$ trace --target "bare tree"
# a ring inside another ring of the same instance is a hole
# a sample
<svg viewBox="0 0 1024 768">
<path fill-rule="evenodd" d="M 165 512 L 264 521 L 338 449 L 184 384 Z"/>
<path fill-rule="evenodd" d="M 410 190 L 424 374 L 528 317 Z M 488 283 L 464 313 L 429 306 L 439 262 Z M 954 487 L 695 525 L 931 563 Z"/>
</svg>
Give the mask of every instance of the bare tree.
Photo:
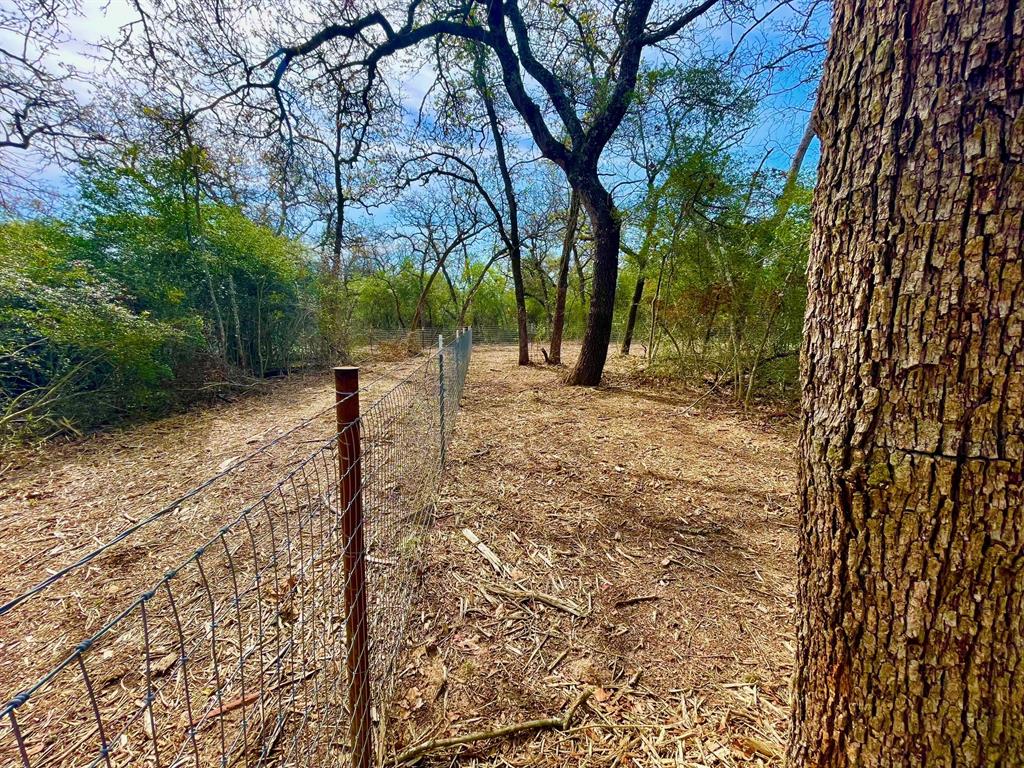
<svg viewBox="0 0 1024 768">
<path fill-rule="evenodd" d="M 474 43 L 464 46 L 435 46 L 436 64 L 441 93 L 435 108 L 437 129 L 427 137 L 433 148 L 413 158 L 417 162 L 427 161 L 430 166 L 426 172 L 441 174 L 460 181 L 479 195 L 493 216 L 496 229 L 503 243 L 503 251 L 510 263 L 516 309 L 519 365 L 530 364 L 527 308 L 523 274 L 523 250 L 519 196 L 512 166 L 515 156 L 510 157 L 506 135 L 507 113 L 492 82 L 494 78 L 488 67 L 487 52 L 483 46 Z M 493 173 L 487 173 L 488 166 L 493 166 Z"/>
<path fill-rule="evenodd" d="M 288 143 L 289 154 L 304 165 L 311 188 L 309 201 L 323 225 L 323 241 L 325 248 L 327 272 L 337 278 L 343 278 L 344 252 L 347 234 L 348 214 L 352 208 L 365 210 L 375 201 L 373 175 L 367 171 L 367 153 L 376 161 L 376 153 L 366 151 L 386 144 L 395 132 L 393 126 L 398 124 L 398 106 L 383 80 L 378 80 L 368 93 L 360 92 L 354 73 L 327 66 L 327 50 L 321 50 L 315 55 L 319 58 L 318 69 L 324 76 L 311 80 L 300 107 L 294 107 L 291 111 L 295 126 Z"/>
<path fill-rule="evenodd" d="M 474 46 L 473 77 L 473 87 L 483 104 L 495 150 L 495 154 L 500 173 L 509 221 L 508 227 L 503 229 L 510 259 L 517 313 L 518 347 L 519 351 L 518 364 L 529 365 L 528 321 L 525 300 L 525 291 L 522 266 L 522 245 L 519 218 L 519 205 L 506 151 L 506 144 L 497 113 L 493 91 L 487 73 L 485 53 L 483 46 Z"/>
<path fill-rule="evenodd" d="M 62 48 L 70 39 L 67 22 L 79 13 L 78 3 L 73 0 L 8 0 L 0 10 L 0 207 L 10 210 L 16 207 L 25 195 L 36 196 L 45 192 L 39 181 L 39 164 L 49 161 L 74 162 L 93 145 L 103 140 L 103 134 L 94 123 L 91 113 L 76 93 L 82 82 L 79 69 Z"/>
<path fill-rule="evenodd" d="M 163 28 L 190 28 L 206 37 L 198 50 L 185 49 L 164 37 L 162 46 L 175 48 L 179 58 L 202 59 L 204 74 L 223 89 L 221 95 L 207 102 L 205 109 L 268 95 L 283 117 L 284 132 L 290 131 L 287 113 L 293 101 L 287 89 L 290 75 L 308 80 L 315 68 L 315 56 L 337 41 L 348 41 L 330 66 L 365 71 L 368 94 L 384 60 L 429 41 L 455 38 L 487 47 L 497 61 L 506 94 L 527 127 L 540 153 L 561 168 L 589 217 L 594 241 L 594 269 L 588 322 L 579 359 L 569 377 L 570 384 L 595 385 L 601 378 L 611 331 L 618 267 L 620 225 L 616 207 L 598 171 L 602 153 L 627 112 L 644 49 L 666 44 L 723 0 L 705 0 L 655 15 L 653 0 L 619 0 L 609 5 L 593 2 L 583 12 L 574 6 L 517 0 L 462 1 L 427 4 L 414 0 L 407 5 L 359 13 L 353 4 L 339 7 L 328 2 L 286 23 L 270 37 L 298 39 L 261 58 L 252 56 L 252 34 L 243 33 L 245 1 L 230 22 L 228 4 L 218 4 L 215 15 L 194 0 L 149 7 L 136 0 L 143 19 L 160 13 Z M 333 19 L 319 28 L 306 32 L 309 17 Z M 147 40 L 154 36 L 154 24 L 142 30 Z M 221 44 L 213 51 L 210 29 Z M 141 44 L 142 53 L 153 46 Z M 196 29 L 202 21 L 210 26 Z"/>
<path fill-rule="evenodd" d="M 409 328 L 412 335 L 419 330 L 428 307 L 430 293 L 438 276 L 442 274 L 453 255 L 468 248 L 470 244 L 493 226 L 472 201 L 467 201 L 460 190 L 458 179 L 428 176 L 422 177 L 428 181 L 427 188 L 414 195 L 408 195 L 402 199 L 397 218 L 399 225 L 396 236 L 408 244 L 414 258 L 418 263 L 420 290 Z"/>
</svg>

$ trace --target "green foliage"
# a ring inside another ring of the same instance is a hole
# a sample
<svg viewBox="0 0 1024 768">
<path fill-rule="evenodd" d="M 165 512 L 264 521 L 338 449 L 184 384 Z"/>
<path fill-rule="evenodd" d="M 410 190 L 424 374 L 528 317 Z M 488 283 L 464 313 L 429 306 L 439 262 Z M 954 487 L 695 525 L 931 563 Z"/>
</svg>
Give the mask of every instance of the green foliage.
<svg viewBox="0 0 1024 768">
<path fill-rule="evenodd" d="M 347 298 L 338 280 L 319 273 L 305 247 L 248 219 L 238 208 L 213 201 L 189 183 L 207 168 L 203 154 L 195 151 L 182 158 L 144 162 L 130 152 L 118 166 L 88 168 L 83 172 L 80 216 L 75 222 L 10 221 L 0 227 L 0 435 L 24 438 L 100 426 L 125 417 L 159 413 L 216 389 L 306 364 L 339 360 L 344 354 Z"/>
<path fill-rule="evenodd" d="M 766 173 L 750 175 L 730 161 L 724 161 L 714 174 L 700 174 L 705 179 L 699 199 L 689 173 L 682 174 L 666 192 L 675 215 L 663 217 L 655 229 L 649 270 L 657 296 L 654 334 L 650 333 L 650 313 L 644 331 L 651 345 L 649 355 L 661 369 L 717 384 L 747 404 L 755 392 L 786 396 L 795 395 L 803 312 L 806 301 L 805 272 L 810 230 L 808 189 L 796 188 L 783 200 L 774 179 Z"/>
<path fill-rule="evenodd" d="M 361 327 L 386 329 L 393 328 L 406 328 L 412 319 L 421 289 L 419 274 L 410 260 L 406 259 L 392 267 L 385 266 L 351 279 L 349 287 L 355 302 L 353 319 L 355 324 Z M 428 301 L 427 316 L 432 317 L 435 302 Z M 441 287 L 435 280 L 435 296 Z"/>
<path fill-rule="evenodd" d="M 166 399 L 159 385 L 172 375 L 172 360 L 196 341 L 195 327 L 175 326 L 133 310 L 124 299 L 124 288 L 78 257 L 83 244 L 57 222 L 7 222 L 0 226 L 0 435 L 23 437 L 91 426 L 118 416 L 161 406 Z"/>
</svg>

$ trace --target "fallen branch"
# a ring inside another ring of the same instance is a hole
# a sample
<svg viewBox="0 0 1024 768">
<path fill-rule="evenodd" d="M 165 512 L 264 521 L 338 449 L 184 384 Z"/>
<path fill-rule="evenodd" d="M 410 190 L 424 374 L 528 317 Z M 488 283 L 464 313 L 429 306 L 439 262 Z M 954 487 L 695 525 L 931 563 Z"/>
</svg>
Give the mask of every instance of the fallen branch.
<svg viewBox="0 0 1024 768">
<path fill-rule="evenodd" d="M 680 416 L 686 416 L 700 403 L 716 391 L 725 378 L 725 372 L 723 371 L 718 378 L 708 390 L 689 405 L 681 412 Z"/>
<path fill-rule="evenodd" d="M 485 544 L 480 539 L 470 528 L 463 528 L 462 534 L 477 550 L 483 556 L 499 575 L 504 576 L 508 575 L 506 567 L 497 555 Z"/>
<path fill-rule="evenodd" d="M 584 618 L 588 615 L 583 609 L 571 602 L 546 593 L 528 590 L 514 589 L 497 584 L 483 584 L 483 589 L 517 600 L 531 600 L 542 603 L 580 618 Z"/>
<path fill-rule="evenodd" d="M 615 603 L 615 608 L 621 608 L 639 603 L 660 600 L 661 596 L 654 594 L 650 594 L 646 595 L 642 595 L 620 600 Z"/>
<path fill-rule="evenodd" d="M 398 765 L 415 761 L 427 753 L 452 747 L 489 739 L 505 737 L 526 731 L 552 728 L 565 731 L 570 726 L 577 711 L 593 694 L 593 688 L 586 688 L 573 701 L 563 716 L 539 719 L 502 726 L 488 731 L 480 731 L 448 738 L 430 740 L 405 750 L 395 758 L 394 764 Z"/>
<path fill-rule="evenodd" d="M 260 699 L 263 694 L 257 691 L 242 697 L 237 697 L 212 710 L 207 714 L 203 716 L 197 722 L 192 723 L 192 727 L 202 729 L 212 724 L 216 718 L 222 717 L 238 709 L 249 705 Z M 271 693 L 307 680 L 317 674 L 320 670 L 314 669 L 301 676 L 283 681 L 267 689 L 267 693 Z"/>
</svg>

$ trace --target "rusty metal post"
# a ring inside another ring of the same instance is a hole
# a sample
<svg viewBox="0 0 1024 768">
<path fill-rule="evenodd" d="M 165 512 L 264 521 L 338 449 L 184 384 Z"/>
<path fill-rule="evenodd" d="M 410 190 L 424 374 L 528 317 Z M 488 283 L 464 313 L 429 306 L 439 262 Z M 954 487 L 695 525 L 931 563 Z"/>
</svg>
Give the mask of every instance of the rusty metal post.
<svg viewBox="0 0 1024 768">
<path fill-rule="evenodd" d="M 443 335 L 438 335 L 438 342 L 439 387 L 439 409 L 440 443 L 440 469 L 443 473 L 446 459 L 446 438 L 445 433 L 446 429 L 445 416 L 446 404 L 445 381 L 445 361 Z"/>
<path fill-rule="evenodd" d="M 359 388 L 359 369 L 355 367 L 336 367 L 334 371 L 338 436 L 339 478 L 339 506 L 342 516 L 341 527 L 343 539 L 343 566 L 345 581 L 346 630 L 346 653 L 350 715 L 350 742 L 352 753 L 352 768 L 372 768 L 372 745 L 370 703 L 370 684 L 368 664 L 368 630 L 366 594 L 365 549 L 362 496 Z"/>
</svg>

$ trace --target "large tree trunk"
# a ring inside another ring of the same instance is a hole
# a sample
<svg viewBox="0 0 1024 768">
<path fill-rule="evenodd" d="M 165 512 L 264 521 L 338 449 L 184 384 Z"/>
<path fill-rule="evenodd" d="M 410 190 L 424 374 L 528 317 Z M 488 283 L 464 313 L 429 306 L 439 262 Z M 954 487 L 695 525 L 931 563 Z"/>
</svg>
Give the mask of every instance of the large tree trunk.
<svg viewBox="0 0 1024 768">
<path fill-rule="evenodd" d="M 568 289 L 568 277 L 571 256 L 576 237 L 579 213 L 579 195 L 574 189 L 571 193 L 564 239 L 556 286 L 556 294 L 554 315 L 551 330 L 549 362 L 556 365 L 561 364 L 561 350 L 564 328 L 565 308 Z"/>
<path fill-rule="evenodd" d="M 594 255 L 593 282 L 588 319 L 578 359 L 567 380 L 571 385 L 594 386 L 599 385 L 607 355 L 612 326 L 618 266 L 618 256 L 620 241 L 620 223 L 610 195 L 596 178 L 587 180 L 578 186 L 581 201 L 588 214 L 594 239 Z"/>
<path fill-rule="evenodd" d="M 1021 268 L 1024 249 L 1024 13 L 1015 0 L 967 1 L 954 6 L 908 0 L 844 1 L 836 3 L 831 52 L 822 85 L 817 127 L 822 146 L 804 340 L 798 650 L 789 756 L 794 766 L 1011 766 L 1024 761 L 1024 281 Z"/>
<path fill-rule="evenodd" d="M 645 283 L 645 277 L 641 274 L 637 279 L 628 315 L 621 350 L 621 354 L 629 356 L 639 306 L 642 299 Z"/>
</svg>

